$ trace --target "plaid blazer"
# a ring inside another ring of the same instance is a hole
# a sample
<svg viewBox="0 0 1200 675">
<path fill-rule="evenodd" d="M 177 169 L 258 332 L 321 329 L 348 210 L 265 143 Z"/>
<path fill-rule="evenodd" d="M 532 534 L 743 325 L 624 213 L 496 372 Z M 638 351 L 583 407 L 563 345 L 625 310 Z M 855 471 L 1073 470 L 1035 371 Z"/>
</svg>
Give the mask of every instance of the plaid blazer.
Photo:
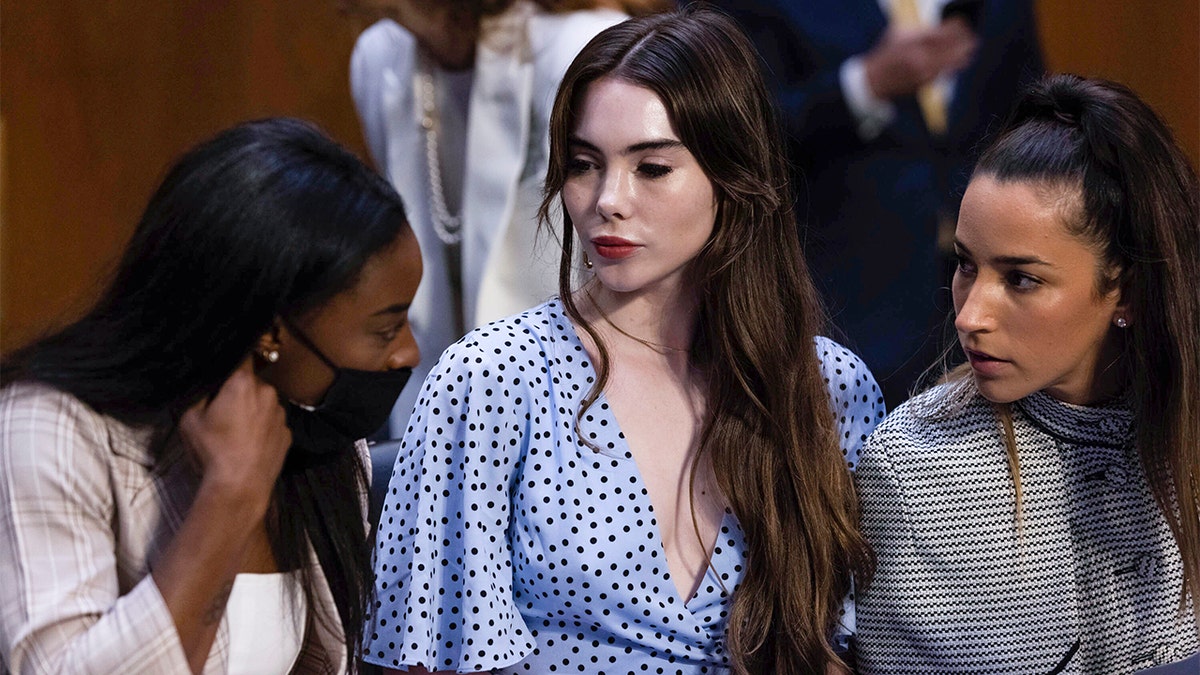
<svg viewBox="0 0 1200 675">
<path fill-rule="evenodd" d="M 199 482 L 178 451 L 166 453 L 179 459 L 155 464 L 148 451 L 150 431 L 131 427 L 98 413 L 71 396 L 40 384 L 18 383 L 0 390 L 0 668 L 15 673 L 190 673 L 169 611 L 149 573 L 184 519 Z M 293 673 L 339 673 L 347 670 L 347 656 L 334 603 L 321 571 L 316 569 L 316 601 L 309 607 L 302 649 Z M 223 618 L 203 673 L 217 675 L 228 671 L 229 637 L 227 620 Z"/>
</svg>

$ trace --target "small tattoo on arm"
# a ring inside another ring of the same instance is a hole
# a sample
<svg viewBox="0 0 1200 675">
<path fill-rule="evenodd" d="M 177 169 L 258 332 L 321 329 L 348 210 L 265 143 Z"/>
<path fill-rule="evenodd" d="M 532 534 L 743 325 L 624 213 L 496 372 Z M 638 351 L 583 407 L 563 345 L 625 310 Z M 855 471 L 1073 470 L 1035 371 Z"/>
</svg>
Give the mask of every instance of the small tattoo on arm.
<svg viewBox="0 0 1200 675">
<path fill-rule="evenodd" d="M 220 590 L 204 614 L 202 618 L 205 625 L 211 625 L 218 622 L 221 618 L 234 585 L 231 580 Z"/>
</svg>

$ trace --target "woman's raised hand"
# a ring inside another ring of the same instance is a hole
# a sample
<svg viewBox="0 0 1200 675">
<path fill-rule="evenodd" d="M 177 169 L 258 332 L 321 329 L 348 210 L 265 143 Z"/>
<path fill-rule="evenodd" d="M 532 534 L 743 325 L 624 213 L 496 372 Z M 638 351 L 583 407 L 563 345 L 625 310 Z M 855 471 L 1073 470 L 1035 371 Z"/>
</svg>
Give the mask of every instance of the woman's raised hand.
<svg viewBox="0 0 1200 675">
<path fill-rule="evenodd" d="M 291 442 L 291 434 L 286 425 L 286 417 L 275 389 L 260 379 L 254 372 L 253 357 L 248 356 L 222 385 L 215 397 L 198 402 L 185 412 L 180 423 L 180 430 L 201 466 L 204 484 L 229 491 L 229 496 L 260 497 L 264 509 Z"/>
</svg>

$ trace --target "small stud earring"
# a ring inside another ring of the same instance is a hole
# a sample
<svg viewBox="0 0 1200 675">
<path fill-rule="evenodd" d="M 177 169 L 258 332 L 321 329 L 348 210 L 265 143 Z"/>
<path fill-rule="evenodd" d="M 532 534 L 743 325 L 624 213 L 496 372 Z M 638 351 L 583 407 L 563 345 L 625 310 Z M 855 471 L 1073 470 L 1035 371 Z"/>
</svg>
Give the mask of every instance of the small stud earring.
<svg viewBox="0 0 1200 675">
<path fill-rule="evenodd" d="M 1127 328 L 1129 324 L 1125 317 L 1118 317 L 1114 320 L 1117 327 L 1122 329 Z"/>
<path fill-rule="evenodd" d="M 279 351 L 274 349 L 270 350 L 262 350 L 261 355 L 268 363 L 276 363 L 280 356 Z"/>
<path fill-rule="evenodd" d="M 584 266 L 588 269 L 593 269 L 593 263 L 588 256 L 586 252 L 583 253 Z"/>
</svg>

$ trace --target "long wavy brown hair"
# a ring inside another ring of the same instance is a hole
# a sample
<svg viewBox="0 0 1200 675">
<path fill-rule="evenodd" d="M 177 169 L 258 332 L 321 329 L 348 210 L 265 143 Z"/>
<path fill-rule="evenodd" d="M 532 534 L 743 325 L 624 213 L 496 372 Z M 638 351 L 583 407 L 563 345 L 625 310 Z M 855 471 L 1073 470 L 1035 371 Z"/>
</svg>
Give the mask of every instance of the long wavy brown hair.
<svg viewBox="0 0 1200 675">
<path fill-rule="evenodd" d="M 563 214 L 560 296 L 568 315 L 591 336 L 598 348 L 598 377 L 582 408 L 592 405 L 608 379 L 610 357 L 599 334 L 583 318 L 572 299 L 574 247 L 572 222 L 560 199 L 567 175 L 568 143 L 587 86 L 601 77 L 614 77 L 651 90 L 661 99 L 679 136 L 714 185 L 718 203 L 714 232 L 689 270 L 699 299 L 699 314 L 689 359 L 705 376 L 709 418 L 705 421 L 692 480 L 703 459 L 711 465 L 717 484 L 743 528 L 748 550 L 746 574 L 733 596 L 727 638 L 736 673 L 813 673 L 839 661 L 829 645 L 852 574 L 869 576 L 872 556 L 857 526 L 857 508 L 851 478 L 842 458 L 828 395 L 812 340 L 825 327 L 825 316 L 801 253 L 776 115 L 751 45 L 730 18 L 703 8 L 634 19 L 600 32 L 580 53 L 566 72 L 555 101 L 550 124 L 550 160 L 540 217 L 544 226 L 560 208 Z"/>
<path fill-rule="evenodd" d="M 1117 83 L 1060 74 L 1048 78 L 1025 94 L 991 146 L 982 155 L 974 173 L 1005 181 L 1029 181 L 1081 195 L 1074 213 L 1067 220 L 1069 230 L 1096 248 L 1102 263 L 1097 275 L 1097 291 L 1102 294 L 1119 287 L 1122 301 L 1130 307 L 1131 326 L 1119 332 L 1123 339 L 1122 363 L 1135 420 L 1137 450 L 1157 503 L 1165 515 L 1183 560 L 1185 598 L 1200 599 L 1200 181 L 1162 119 L 1129 89 Z M 997 410 L 1005 427 L 1009 461 L 1020 496 L 1018 449 L 1011 428 L 1011 414 L 1004 405 Z"/>
</svg>

